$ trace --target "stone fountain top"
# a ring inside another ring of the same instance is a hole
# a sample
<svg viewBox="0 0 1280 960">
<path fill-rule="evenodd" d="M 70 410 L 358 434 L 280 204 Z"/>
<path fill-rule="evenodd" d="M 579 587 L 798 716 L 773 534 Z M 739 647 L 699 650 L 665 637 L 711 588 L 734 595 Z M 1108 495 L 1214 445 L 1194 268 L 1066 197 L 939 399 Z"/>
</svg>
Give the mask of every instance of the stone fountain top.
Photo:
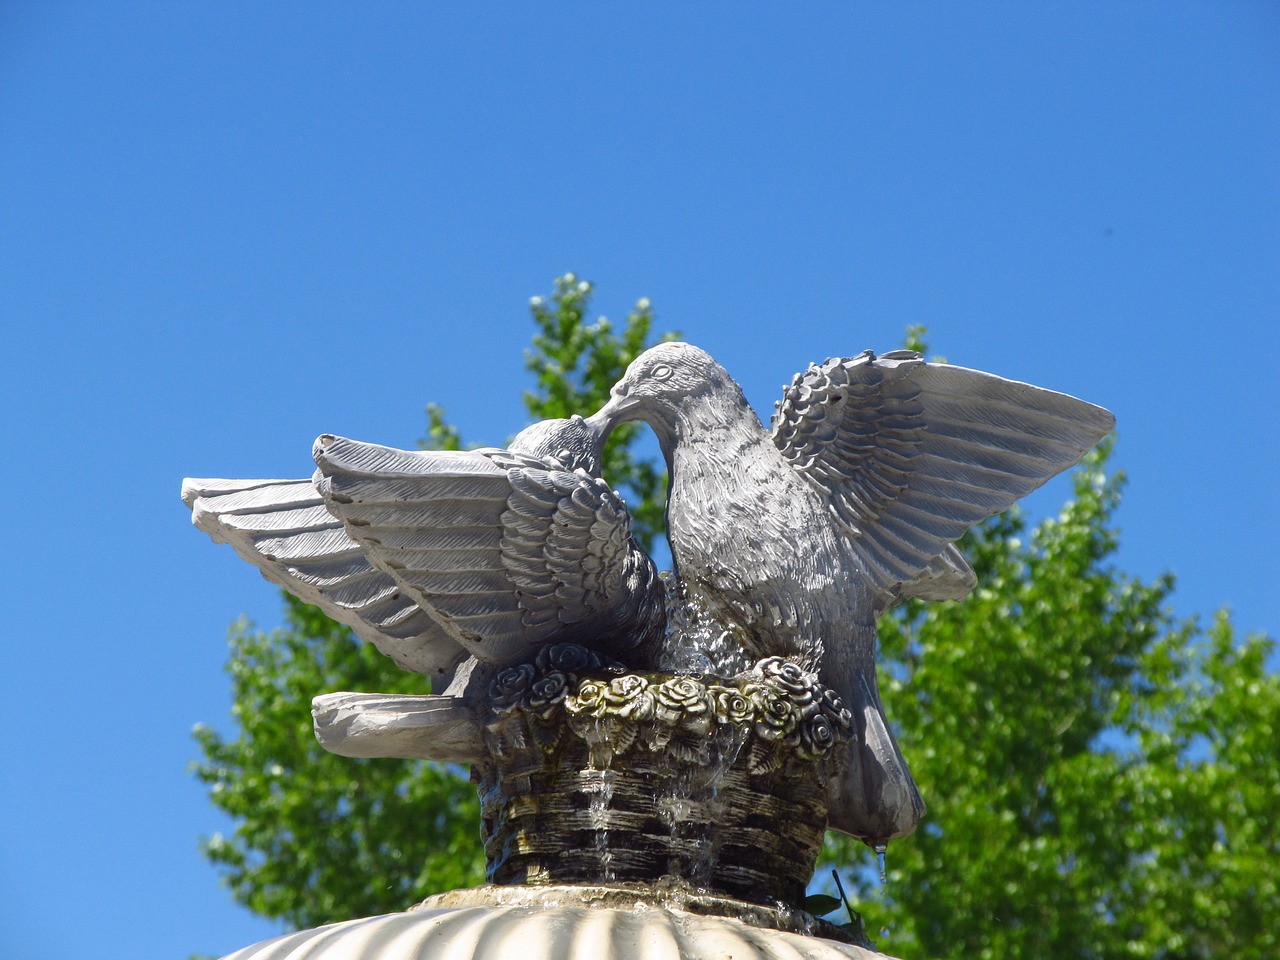
<svg viewBox="0 0 1280 960">
<path fill-rule="evenodd" d="M 406 451 L 325 435 L 315 442 L 315 476 L 304 480 L 187 480 L 183 491 L 198 526 L 305 601 L 314 603 L 409 670 L 432 675 L 437 694 L 426 697 L 332 693 L 315 698 L 315 730 L 324 747 L 347 756 L 422 757 L 471 765 L 481 795 L 489 879 L 500 884 L 630 884 L 670 878 L 757 904 L 799 901 L 828 825 L 877 846 L 912 831 L 925 808 L 883 713 L 875 673 L 876 619 L 902 598 L 961 599 L 974 586 L 974 575 L 953 544 L 965 531 L 1072 465 L 1114 426 L 1109 412 L 1071 397 L 901 351 L 827 360 L 795 376 L 766 431 L 724 369 L 697 347 L 673 342 L 638 356 L 596 415 L 534 424 L 503 449 Z M 676 571 L 664 577 L 631 534 L 627 506 L 599 473 L 604 443 L 614 426 L 639 419 L 654 428 L 670 472 L 668 536 Z"/>
</svg>

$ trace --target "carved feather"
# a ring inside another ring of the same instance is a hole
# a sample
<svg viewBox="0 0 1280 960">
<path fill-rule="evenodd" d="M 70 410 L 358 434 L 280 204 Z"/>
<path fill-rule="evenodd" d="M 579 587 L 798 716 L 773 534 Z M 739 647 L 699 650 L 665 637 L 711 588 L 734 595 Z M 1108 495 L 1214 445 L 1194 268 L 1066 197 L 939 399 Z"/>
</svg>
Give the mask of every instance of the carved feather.
<svg viewBox="0 0 1280 960">
<path fill-rule="evenodd" d="M 1114 426 L 1114 419 L 1106 410 L 1068 396 L 962 367 L 924 362 L 917 354 L 899 351 L 878 358 L 868 352 L 853 358 L 829 360 L 798 375 L 780 403 L 772 421 L 774 442 L 798 473 L 829 495 L 832 512 L 858 549 L 876 589 L 892 598 L 900 593 L 904 582 L 926 573 L 931 561 L 973 524 L 1005 508 L 1076 462 Z"/>
<path fill-rule="evenodd" d="M 216 540 L 229 543 L 267 577 L 356 631 L 409 670 L 445 674 L 468 655 L 497 665 L 528 657 L 529 645 L 556 639 L 615 643 L 620 636 L 642 648 L 636 665 L 653 666 L 665 622 L 665 606 L 656 568 L 630 536 L 627 509 L 610 489 L 583 469 L 597 471 L 603 443 L 601 428 L 579 417 L 536 424 L 517 436 L 511 450 L 409 451 L 327 435 L 318 439 L 313 452 L 318 469 L 312 480 L 187 480 L 183 494 L 196 524 Z"/>
<path fill-rule="evenodd" d="M 183 499 L 193 510 L 193 522 L 216 541 L 230 544 L 242 558 L 259 568 L 265 578 L 324 611 L 407 670 L 432 675 L 446 675 L 465 654 L 442 627 L 405 595 L 394 579 L 370 564 L 356 543 L 348 537 L 339 519 L 333 517 L 309 480 L 212 480 L 188 479 L 183 486 Z M 281 544 L 291 544 L 293 548 L 281 550 Z M 314 552 L 300 549 L 306 543 Z"/>
<path fill-rule="evenodd" d="M 489 663 L 504 663 L 527 656 L 527 646 L 551 639 L 617 643 L 621 639 L 656 649 L 664 619 L 661 589 L 655 570 L 639 591 L 637 578 L 626 576 L 628 564 L 640 568 L 653 565 L 630 537 L 626 508 L 606 484 L 582 471 L 568 471 L 517 452 L 486 450 L 437 454 L 405 451 L 328 436 L 316 441 L 317 488 L 372 564 L 384 571 L 472 655 Z M 462 530 L 466 548 L 451 548 Z M 619 568 L 602 580 L 601 571 L 612 564 Z M 574 429 L 588 429 L 580 420 Z"/>
</svg>

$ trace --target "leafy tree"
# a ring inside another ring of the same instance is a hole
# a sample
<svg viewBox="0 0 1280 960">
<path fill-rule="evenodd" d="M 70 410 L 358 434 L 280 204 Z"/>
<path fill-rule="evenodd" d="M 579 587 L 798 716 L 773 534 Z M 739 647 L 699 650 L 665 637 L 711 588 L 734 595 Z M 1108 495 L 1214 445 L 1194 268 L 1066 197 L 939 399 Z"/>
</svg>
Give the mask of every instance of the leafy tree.
<svg viewBox="0 0 1280 960">
<path fill-rule="evenodd" d="M 483 878 L 483 864 L 476 838 L 479 810 L 474 788 L 456 770 L 431 763 L 384 759 L 357 760 L 331 755 L 318 746 L 312 728 L 309 703 L 316 694 L 337 690 L 429 693 L 429 678 L 407 673 L 314 608 L 286 596 L 285 627 L 264 634 L 241 623 L 232 626 L 227 669 L 232 679 L 236 736 L 227 738 L 203 724 L 194 731 L 204 757 L 194 767 L 197 778 L 209 786 L 212 801 L 237 821 L 232 836 L 214 835 L 203 841 L 204 853 L 221 869 L 235 899 L 261 915 L 304 927 L 403 908 L 435 890 L 472 885 Z"/>
<path fill-rule="evenodd" d="M 195 776 L 209 787 L 212 801 L 236 821 L 232 836 L 214 835 L 203 841 L 204 854 L 221 869 L 235 899 L 259 914 L 302 927 L 401 909 L 434 892 L 471 885 L 483 880 L 483 858 L 478 839 L 479 811 L 476 795 L 463 770 L 426 762 L 336 757 L 320 748 L 313 735 L 309 706 L 312 696 L 331 691 L 429 693 L 429 679 L 405 672 L 316 609 L 287 595 L 284 627 L 266 634 L 242 623 L 232 626 L 227 670 L 232 680 L 236 732 L 230 738 L 203 724 L 194 732 L 204 758 L 193 765 Z M 602 404 L 630 361 L 650 345 L 652 313 L 648 300 L 640 300 L 617 333 L 606 319 L 586 323 L 592 287 L 571 274 L 557 279 L 550 299 L 534 298 L 530 309 L 538 331 L 526 360 L 538 383 L 524 398 L 532 419 L 591 413 Z M 616 431 L 607 451 L 605 474 L 635 502 L 637 535 L 651 545 L 661 526 L 666 475 L 631 452 L 636 430 Z M 463 439 L 438 406 L 428 406 L 427 448 L 460 449 Z"/>
<path fill-rule="evenodd" d="M 1265 669 L 1274 642 L 1260 636 L 1238 641 L 1224 612 L 1205 630 L 1168 612 L 1172 576 L 1146 585 L 1110 565 L 1118 542 L 1113 520 L 1124 478 L 1105 469 L 1109 445 L 1102 446 L 1074 474 L 1074 497 L 1058 515 L 1029 530 L 1018 511 L 994 518 L 971 533 L 962 546 L 978 574 L 979 588 L 963 604 L 909 604 L 881 622 L 881 667 L 887 707 L 930 810 L 916 835 L 890 846 L 888 887 L 880 888 L 878 870 L 862 868 L 853 877 L 868 930 L 889 953 L 934 958 L 1260 958 L 1280 956 L 1274 918 L 1280 915 L 1280 849 L 1273 817 L 1280 808 L 1280 678 Z M 837 864 L 866 864 L 867 856 L 846 840 L 831 840 L 826 855 Z"/>
</svg>

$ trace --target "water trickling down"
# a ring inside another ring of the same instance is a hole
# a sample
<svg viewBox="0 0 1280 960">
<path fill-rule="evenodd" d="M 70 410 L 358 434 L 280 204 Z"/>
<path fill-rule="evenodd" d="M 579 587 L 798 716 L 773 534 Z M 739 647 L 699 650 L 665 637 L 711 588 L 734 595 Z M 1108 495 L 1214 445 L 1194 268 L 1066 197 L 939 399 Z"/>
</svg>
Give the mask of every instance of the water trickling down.
<svg viewBox="0 0 1280 960">
<path fill-rule="evenodd" d="M 486 797 L 485 850 L 493 883 L 564 881 L 618 884 L 664 875 L 695 890 L 755 898 L 767 895 L 798 903 L 820 846 L 826 817 L 824 786 L 833 708 L 814 678 L 779 658 L 765 658 L 761 666 L 733 677 L 620 673 L 609 665 L 596 665 L 599 675 L 576 678 L 556 704 L 544 705 L 549 684 L 539 671 L 560 680 L 558 662 L 538 663 L 512 679 L 513 693 L 497 706 L 484 734 L 495 763 Z M 770 830 L 779 843 L 762 845 L 757 832 Z M 555 656 L 568 661 L 573 650 L 559 650 Z M 784 739 L 789 729 L 798 749 Z"/>
<path fill-rule="evenodd" d="M 887 905 L 887 899 L 884 888 L 887 884 L 886 858 L 887 850 L 887 844 L 876 844 L 873 848 L 877 856 L 881 889 L 879 898 L 883 907 Z M 892 925 L 887 925 L 880 928 L 879 936 L 883 939 L 891 936 L 893 930 Z"/>
<path fill-rule="evenodd" d="M 686 880 L 698 888 L 709 887 L 714 874 L 721 841 L 721 826 L 728 812 L 727 799 L 721 791 L 726 774 L 732 767 L 747 737 L 747 730 L 732 726 L 720 726 L 698 744 L 696 750 L 674 750 L 666 754 L 666 768 L 662 774 L 657 805 L 660 817 L 670 831 L 672 855 L 668 863 L 668 873 Z"/>
<path fill-rule="evenodd" d="M 735 676 L 749 669 L 754 662 L 748 652 L 749 646 L 743 638 L 716 621 L 704 608 L 702 602 L 689 596 L 673 572 L 667 571 L 662 574 L 665 589 L 667 612 L 667 625 L 660 662 L 660 670 L 673 674 L 706 674 L 725 677 Z"/>
<path fill-rule="evenodd" d="M 602 724 L 597 721 L 586 730 L 586 738 L 589 747 L 590 767 L 581 771 L 582 790 L 589 796 L 589 816 L 593 831 L 593 848 L 599 864 L 601 878 L 605 883 L 614 880 L 613 861 L 614 855 L 609 846 L 609 812 L 617 777 L 612 768 L 613 754 Z"/>
<path fill-rule="evenodd" d="M 673 744 L 667 755 L 667 768 L 662 774 L 658 810 L 671 835 L 672 855 L 668 871 L 702 888 L 710 884 L 721 839 L 719 827 L 728 808 L 720 790 L 724 779 L 747 739 L 747 731 L 731 725 L 713 729 L 709 737 Z M 709 616 L 700 603 L 690 599 L 676 575 L 668 570 L 662 574 L 667 602 L 667 626 L 659 668 L 666 673 L 703 679 L 734 676 L 746 672 L 753 664 L 743 643 Z"/>
</svg>

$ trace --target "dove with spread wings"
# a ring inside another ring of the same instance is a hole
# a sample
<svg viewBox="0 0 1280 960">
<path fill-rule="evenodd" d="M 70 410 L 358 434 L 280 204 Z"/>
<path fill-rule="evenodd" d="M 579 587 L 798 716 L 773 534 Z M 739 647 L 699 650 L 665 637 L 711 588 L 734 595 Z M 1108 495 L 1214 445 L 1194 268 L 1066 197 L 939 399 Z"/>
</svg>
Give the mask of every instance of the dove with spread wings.
<svg viewBox="0 0 1280 960">
<path fill-rule="evenodd" d="M 960 598 L 973 586 L 972 573 L 951 546 L 972 525 L 1004 509 L 1077 461 L 1114 427 L 1110 412 L 1072 397 L 957 366 L 932 363 L 909 351 L 826 360 L 795 376 L 766 431 L 728 373 L 701 349 L 678 342 L 651 348 L 633 362 L 598 415 L 606 430 L 623 421 L 641 420 L 654 429 L 670 472 L 667 531 L 680 588 L 688 602 L 725 629 L 755 657 L 786 655 L 817 674 L 853 712 L 856 733 L 829 788 L 829 825 L 873 844 L 911 833 L 925 808 L 885 717 L 875 675 L 876 617 L 903 595 Z"/>
</svg>

